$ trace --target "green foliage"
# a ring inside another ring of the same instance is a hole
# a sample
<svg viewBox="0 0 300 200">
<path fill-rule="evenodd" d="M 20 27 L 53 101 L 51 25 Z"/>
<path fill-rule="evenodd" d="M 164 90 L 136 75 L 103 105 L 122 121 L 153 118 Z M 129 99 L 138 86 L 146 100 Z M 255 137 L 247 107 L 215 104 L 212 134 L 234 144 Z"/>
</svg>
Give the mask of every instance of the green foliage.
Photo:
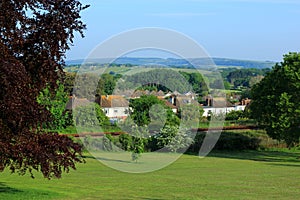
<svg viewBox="0 0 300 200">
<path fill-rule="evenodd" d="M 75 125 L 79 127 L 87 128 L 94 127 L 100 127 L 111 124 L 110 123 L 108 117 L 106 116 L 99 105 L 100 104 L 94 103 L 88 103 L 90 104 L 84 106 L 80 106 L 76 107 L 73 111 L 73 116 Z"/>
<path fill-rule="evenodd" d="M 173 138 L 174 138 L 178 131 L 178 126 L 172 126 L 166 125 L 165 127 L 161 129 L 159 133 L 155 135 L 155 138 L 157 142 L 157 149 L 160 149 L 164 147 L 170 143 Z"/>
<path fill-rule="evenodd" d="M 218 79 L 215 80 L 209 84 L 210 88 L 215 89 L 223 89 L 224 87 L 224 82 L 222 80 Z"/>
<path fill-rule="evenodd" d="M 186 126 L 188 126 L 192 128 L 198 128 L 200 122 L 202 118 L 202 116 L 204 112 L 203 108 L 196 104 L 186 104 L 182 106 L 181 106 L 179 110 L 179 117 L 182 123 Z"/>
<path fill-rule="evenodd" d="M 132 143 L 132 137 L 128 134 L 123 134 L 119 135 L 119 138 L 118 138 L 121 145 L 121 148 L 125 151 L 130 151 Z"/>
<path fill-rule="evenodd" d="M 107 73 L 103 74 L 102 74 L 98 84 L 98 89 L 97 87 L 98 93 L 98 94 L 109 95 L 111 95 L 113 92 L 116 85 L 116 81 L 113 75 L 109 74 L 105 74 Z"/>
<path fill-rule="evenodd" d="M 228 131 L 226 132 L 222 132 L 222 133 L 218 139 L 218 140 L 213 149 L 216 150 L 228 150 L 232 151 L 243 150 L 255 150 L 259 148 L 260 146 L 260 140 L 258 137 L 238 132 L 232 132 Z M 217 137 L 214 132 L 208 133 L 200 132 L 202 133 L 198 133 L 195 137 L 194 142 L 188 150 L 189 152 L 198 153 L 207 134 L 210 134 L 210 138 Z"/>
<path fill-rule="evenodd" d="M 167 140 L 171 141 L 165 146 L 172 152 L 178 152 L 178 150 L 179 150 L 183 151 L 180 153 L 184 153 L 187 148 L 194 142 L 193 137 L 193 133 L 189 130 L 185 128 L 180 128 L 176 133 L 175 131 L 175 136 L 172 137 Z"/>
<path fill-rule="evenodd" d="M 241 99 L 247 99 L 245 98 L 252 99 L 252 96 L 251 89 L 246 89 L 242 91 L 241 94 Z"/>
<path fill-rule="evenodd" d="M 130 102 L 129 106 L 131 107 L 133 111 L 130 115 L 130 117 L 134 120 L 136 124 L 140 126 L 144 125 L 148 125 L 150 122 L 150 116 L 149 111 L 152 106 L 158 104 L 163 105 L 163 102 L 162 102 L 156 97 L 152 95 L 147 96 L 145 95 L 144 95 L 137 99 L 131 99 Z"/>
<path fill-rule="evenodd" d="M 150 123 L 155 124 L 163 121 L 167 124 L 179 124 L 179 118 L 174 114 L 170 108 L 165 105 L 163 101 L 159 100 L 156 96 L 152 95 L 142 95 L 140 98 L 136 99 L 131 99 L 129 106 L 130 107 L 132 108 L 132 113 L 131 111 L 130 116 L 138 126 L 149 125 Z M 161 108 L 162 109 L 157 109 L 157 108 Z"/>
<path fill-rule="evenodd" d="M 245 117 L 244 115 L 244 111 L 232 111 L 228 113 L 227 113 L 225 117 L 225 120 L 239 120 L 241 118 Z"/>
<path fill-rule="evenodd" d="M 58 85 L 57 89 L 53 92 L 51 92 L 49 84 L 44 90 L 43 89 L 40 93 L 37 99 L 37 102 L 45 107 L 52 115 L 52 119 L 51 121 L 46 123 L 46 127 L 45 128 L 53 130 L 60 130 L 71 124 L 70 115 L 70 113 L 66 111 L 66 105 L 68 100 L 68 96 L 65 92 L 64 89 L 64 85 L 60 83 L 58 83 Z"/>
<path fill-rule="evenodd" d="M 299 126 L 300 122 L 300 95 L 299 97 L 300 89 L 300 53 L 291 53 L 284 55 L 284 61 L 275 65 L 270 73 L 259 83 L 255 85 L 252 90 L 252 96 L 253 100 L 250 106 L 252 116 L 265 128 L 267 132 L 272 138 L 285 141 L 290 148 L 298 143 L 299 143 L 300 130 Z"/>
<path fill-rule="evenodd" d="M 267 68 L 263 69 L 252 69 L 254 68 L 244 69 L 229 68 L 225 69 L 222 69 L 222 73 L 221 71 L 222 76 L 225 80 L 224 83 L 224 87 L 226 88 L 230 88 L 228 84 L 229 83 L 233 85 L 235 89 L 244 88 L 249 88 L 253 86 L 254 84 L 259 82 L 259 81 L 271 70 Z M 215 84 L 217 83 L 213 83 L 211 84 Z"/>
<path fill-rule="evenodd" d="M 132 160 L 137 162 L 141 155 L 145 150 L 145 146 L 147 142 L 145 138 L 149 138 L 150 134 L 147 126 L 138 126 L 130 119 L 132 118 L 126 118 L 128 119 L 124 122 L 119 124 L 123 131 L 125 131 L 129 134 L 123 134 L 118 137 L 118 141 L 120 144 L 120 148 L 121 148 L 126 151 L 131 151 Z"/>
<path fill-rule="evenodd" d="M 93 100 L 96 94 L 103 95 L 111 95 L 113 92 L 115 88 L 117 80 L 122 76 L 118 74 L 113 75 L 105 73 L 103 74 L 99 77 L 98 75 L 91 73 L 77 73 L 79 74 L 71 73 L 66 73 L 65 77 L 64 78 L 64 82 L 66 89 L 65 89 L 69 94 L 73 94 L 74 93 L 77 97 L 82 98 L 87 98 L 91 100 Z"/>
<path fill-rule="evenodd" d="M 137 161 L 140 157 L 141 155 L 144 151 L 144 138 L 148 137 L 149 135 L 149 134 L 148 130 L 144 127 L 139 127 L 134 125 L 131 130 L 131 133 L 130 133 L 132 137 L 131 139 L 132 143 L 130 149 L 132 153 L 131 156 L 133 161 Z"/>
<path fill-rule="evenodd" d="M 170 69 L 155 69 L 146 72 L 142 72 L 138 73 L 128 76 L 123 76 L 124 82 L 123 80 L 122 84 L 118 85 L 118 89 L 123 90 L 130 89 L 134 88 L 134 89 L 138 88 L 154 90 L 161 90 L 166 92 L 169 91 L 177 91 L 181 93 L 185 93 L 193 90 L 189 82 L 182 74 Z"/>
<path fill-rule="evenodd" d="M 189 83 L 192 87 L 193 92 L 194 92 L 202 96 L 204 96 L 208 94 L 208 87 L 205 82 L 201 74 L 199 73 L 189 73 L 180 71 L 179 73 L 183 75 L 188 81 Z"/>
<path fill-rule="evenodd" d="M 98 85 L 99 79 L 98 75 L 91 73 L 79 73 L 76 75 L 76 79 L 74 76 L 74 86 L 72 93 L 76 95 L 76 97 L 81 98 L 86 98 L 90 100 L 94 100 L 95 99 L 95 95 L 101 92 L 101 88 L 97 87 Z M 72 79 L 72 77 L 69 78 Z"/>
<path fill-rule="evenodd" d="M 105 135 L 101 137 L 92 137 L 88 135 L 89 136 L 85 136 L 82 142 L 83 142 L 84 147 L 89 151 L 107 151 L 109 152 L 118 150 L 114 147 L 114 145 L 111 136 L 112 135 Z"/>
<path fill-rule="evenodd" d="M 76 73 L 72 72 L 66 72 L 64 75 L 63 79 L 63 83 L 65 90 L 65 91 L 68 95 L 72 96 L 73 92 L 74 85 L 75 81 Z"/>
</svg>

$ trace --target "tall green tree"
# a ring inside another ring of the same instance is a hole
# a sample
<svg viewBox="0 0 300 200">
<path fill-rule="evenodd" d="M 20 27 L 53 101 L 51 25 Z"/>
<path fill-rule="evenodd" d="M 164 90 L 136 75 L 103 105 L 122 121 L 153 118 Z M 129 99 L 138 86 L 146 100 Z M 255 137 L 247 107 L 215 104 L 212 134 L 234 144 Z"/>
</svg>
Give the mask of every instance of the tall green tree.
<svg viewBox="0 0 300 200">
<path fill-rule="evenodd" d="M 300 57 L 300 53 L 290 53 L 284 56 L 283 62 L 279 63 L 274 66 L 272 71 L 267 74 L 261 81 L 252 88 L 252 96 L 253 100 L 250 107 L 253 117 L 265 128 L 267 132 L 272 138 L 285 141 L 290 148 L 298 143 L 299 143 L 300 131 Z"/>
<path fill-rule="evenodd" d="M 42 90 L 49 84 L 52 92 L 57 86 L 56 82 L 63 73 L 65 53 L 73 42 L 75 32 L 83 33 L 85 26 L 81 20 L 80 12 L 86 8 L 78 0 L 57 0 L 53 1 L 37 0 L 24 0 L 20 1 L 12 0 L 1 0 L 0 5 L 0 109 L 0 171 L 8 168 L 13 172 L 20 172 L 20 174 L 30 173 L 34 170 L 41 172 L 47 178 L 55 177 L 60 178 L 63 171 L 69 172 L 70 168 L 75 169 L 75 164 L 82 161 L 81 156 L 82 146 L 66 136 L 60 136 L 55 133 L 44 133 L 40 126 L 51 118 L 51 113 L 45 107 L 37 102 L 37 97 Z"/>
</svg>

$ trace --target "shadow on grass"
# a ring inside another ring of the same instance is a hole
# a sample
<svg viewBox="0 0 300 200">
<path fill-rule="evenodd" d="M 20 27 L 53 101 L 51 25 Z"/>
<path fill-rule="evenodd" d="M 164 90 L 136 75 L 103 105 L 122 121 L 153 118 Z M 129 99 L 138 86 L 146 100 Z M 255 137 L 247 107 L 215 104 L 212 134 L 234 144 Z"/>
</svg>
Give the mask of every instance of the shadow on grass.
<svg viewBox="0 0 300 200">
<path fill-rule="evenodd" d="M 275 151 L 245 151 L 237 152 L 231 151 L 233 152 L 227 151 L 213 151 L 207 156 L 209 157 L 228 158 L 232 159 L 249 160 L 264 162 L 288 162 L 299 163 L 300 165 L 300 152 L 295 152 Z"/>
<path fill-rule="evenodd" d="M 130 161 L 126 161 L 117 159 L 113 159 L 100 157 L 96 157 L 97 160 L 110 161 L 124 163 L 133 163 Z"/>
<path fill-rule="evenodd" d="M 2 193 L 6 193 L 13 194 L 24 192 L 23 191 L 13 188 L 12 188 L 1 182 L 0 183 L 0 194 Z"/>
<path fill-rule="evenodd" d="M 101 157 L 96 157 L 89 155 L 83 156 L 84 160 L 85 159 L 89 158 L 87 159 L 93 159 L 106 161 L 110 161 L 124 163 L 133 163 L 131 161 L 127 161 L 118 159 L 114 159 Z"/>
<path fill-rule="evenodd" d="M 273 163 L 269 163 L 269 165 L 276 166 L 290 167 L 300 167 L 300 161 L 299 164 L 287 164 Z"/>
</svg>

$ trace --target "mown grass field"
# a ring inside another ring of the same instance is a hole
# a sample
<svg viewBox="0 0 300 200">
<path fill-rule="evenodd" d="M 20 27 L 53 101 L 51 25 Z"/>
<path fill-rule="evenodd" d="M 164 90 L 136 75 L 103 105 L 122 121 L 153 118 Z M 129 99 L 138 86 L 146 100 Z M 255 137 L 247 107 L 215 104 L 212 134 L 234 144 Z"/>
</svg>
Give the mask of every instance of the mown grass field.
<svg viewBox="0 0 300 200">
<path fill-rule="evenodd" d="M 257 151 L 249 151 L 247 152 L 227 152 L 213 153 L 209 156 L 202 159 L 193 155 L 184 155 L 170 166 L 154 172 L 135 174 L 121 172 L 107 167 L 102 164 L 97 160 L 87 155 L 86 164 L 79 164 L 77 170 L 63 175 L 62 179 L 58 180 L 45 180 L 38 174 L 34 180 L 27 176 L 19 176 L 15 174 L 12 175 L 7 171 L 0 173 L 0 199 L 290 199 L 299 199 L 300 193 L 300 152 L 283 151 L 279 152 L 275 152 L 267 151 L 263 152 Z M 130 162 L 129 157 L 126 162 Z"/>
</svg>

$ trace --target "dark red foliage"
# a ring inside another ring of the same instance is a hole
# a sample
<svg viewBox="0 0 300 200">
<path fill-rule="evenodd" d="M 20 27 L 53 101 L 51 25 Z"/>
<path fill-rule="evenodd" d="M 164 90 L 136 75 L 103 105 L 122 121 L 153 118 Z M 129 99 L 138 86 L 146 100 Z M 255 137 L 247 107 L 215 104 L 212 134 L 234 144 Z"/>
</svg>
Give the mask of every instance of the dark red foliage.
<svg viewBox="0 0 300 200">
<path fill-rule="evenodd" d="M 73 33 L 77 31 L 81 33 L 85 26 L 80 20 L 80 13 L 85 7 L 79 1 L 73 0 L 0 0 L 0 112 L 0 171 L 10 167 L 12 172 L 17 171 L 24 175 L 28 170 L 31 173 L 33 169 L 41 171 L 46 178 L 56 177 L 59 178 L 63 171 L 67 171 L 71 168 L 75 169 L 75 162 L 82 162 L 81 156 L 82 146 L 76 143 L 70 138 L 66 136 L 60 136 L 54 133 L 45 133 L 41 130 L 40 125 L 50 119 L 50 113 L 43 107 L 37 103 L 36 99 L 40 91 L 45 87 L 47 82 L 55 88 L 57 79 L 63 74 L 62 68 L 64 64 L 64 57 L 74 36 Z"/>
</svg>

